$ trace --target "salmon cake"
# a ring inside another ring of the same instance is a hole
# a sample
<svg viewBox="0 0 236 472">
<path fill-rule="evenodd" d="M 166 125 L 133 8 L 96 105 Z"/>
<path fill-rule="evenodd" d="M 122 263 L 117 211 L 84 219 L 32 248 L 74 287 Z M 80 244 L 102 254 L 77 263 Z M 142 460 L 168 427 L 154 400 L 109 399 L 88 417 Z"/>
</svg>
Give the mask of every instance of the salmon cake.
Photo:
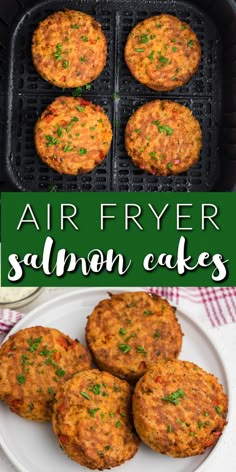
<svg viewBox="0 0 236 472">
<path fill-rule="evenodd" d="M 205 371 L 192 362 L 172 360 L 170 361 L 162 361 L 151 367 L 136 385 L 133 398 L 133 412 L 136 431 L 145 444 L 157 452 L 178 458 L 182 458 L 201 454 L 205 452 L 207 448 L 216 444 L 227 422 L 226 418 L 228 406 L 228 401 L 222 386 L 215 376 Z"/>
<path fill-rule="evenodd" d="M 172 359 L 178 357 L 182 346 L 182 331 L 175 314 L 175 309 L 167 301 L 156 295 L 152 295 L 145 292 L 126 292 L 112 295 L 98 304 L 88 318 L 86 329 L 86 340 L 95 362 L 99 368 L 131 382 L 137 381 L 146 371 L 150 365 L 161 359 Z"/>
<path fill-rule="evenodd" d="M 148 87 L 157 91 L 170 91 L 187 83 L 196 72 L 199 66 L 201 59 L 201 47 L 197 37 L 188 24 L 171 15 L 163 14 L 162 15 L 150 17 L 137 24 L 129 34 L 125 48 L 125 58 L 127 65 L 135 79 Z"/>
<path fill-rule="evenodd" d="M 71 459 L 88 468 L 101 470 L 117 466 L 132 458 L 138 450 L 139 440 L 133 428 L 131 409 L 131 388 L 127 382 L 119 379 L 106 372 L 101 372 L 96 369 L 82 372 L 67 381 L 57 393 L 52 419 L 54 432 L 62 449 Z"/>
<path fill-rule="evenodd" d="M 80 344 L 78 340 L 74 340 L 56 329 L 38 326 L 21 330 L 14 334 L 1 346 L 0 353 L 1 368 L 0 377 L 0 399 L 4 401 L 9 407 L 11 411 L 27 419 L 41 422 L 51 420 L 53 403 L 56 392 L 59 386 L 76 373 L 91 367 L 91 358 L 89 352 Z"/>
<path fill-rule="evenodd" d="M 93 17 L 79 11 L 69 10 L 55 12 L 40 23 L 34 32 L 32 40 L 32 56 L 34 65 L 39 74 L 46 80 L 58 87 L 66 88 L 83 86 L 96 79 L 105 67 L 107 56 L 107 41 L 100 25 Z"/>
<path fill-rule="evenodd" d="M 109 151 L 112 139 L 112 131 L 110 122 L 103 108 L 81 98 L 67 97 L 62 96 L 57 98 L 45 109 L 35 125 L 34 135 L 36 150 L 43 162 L 56 171 L 62 174 L 76 175 L 90 172 L 98 165 L 102 163 Z"/>
<path fill-rule="evenodd" d="M 198 162 L 202 146 L 202 132 L 201 127 L 197 119 L 193 116 L 192 111 L 183 105 L 169 100 L 156 100 L 145 104 L 137 109 L 129 119 L 125 131 L 125 145 L 127 153 L 135 165 L 149 173 L 156 175 L 166 176 L 185 172 Z"/>
</svg>

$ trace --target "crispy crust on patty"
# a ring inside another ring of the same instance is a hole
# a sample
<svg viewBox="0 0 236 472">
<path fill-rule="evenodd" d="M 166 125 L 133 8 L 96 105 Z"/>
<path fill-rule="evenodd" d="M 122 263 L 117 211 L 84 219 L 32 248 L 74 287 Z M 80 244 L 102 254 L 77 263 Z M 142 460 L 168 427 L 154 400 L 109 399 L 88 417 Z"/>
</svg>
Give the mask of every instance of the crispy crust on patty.
<svg viewBox="0 0 236 472">
<path fill-rule="evenodd" d="M 103 300 L 96 306 L 91 314 L 88 318 L 86 329 L 86 338 L 88 346 L 96 363 L 100 369 L 110 372 L 114 375 L 132 382 L 136 381 L 139 377 L 145 373 L 149 365 L 160 359 L 176 358 L 179 354 L 182 344 L 182 331 L 175 315 L 175 309 L 169 305 L 167 301 L 155 295 L 151 295 L 145 292 L 127 292 L 114 295 L 110 295 L 110 298 Z"/>
<path fill-rule="evenodd" d="M 157 91 L 170 91 L 187 83 L 197 70 L 201 59 L 201 48 L 197 37 L 188 24 L 171 15 L 161 14 L 163 15 L 150 17 L 136 25 L 129 35 L 125 48 L 125 59 L 132 75 L 140 82 L 148 87 Z"/>
<path fill-rule="evenodd" d="M 135 165 L 154 175 L 163 175 L 163 176 L 185 172 L 198 161 L 202 145 L 202 133 L 200 125 L 196 118 L 192 114 L 191 110 L 180 104 L 172 101 L 164 100 L 156 100 L 145 104 L 137 109 L 128 121 L 125 132 L 125 145 L 127 153 Z"/>
<path fill-rule="evenodd" d="M 95 369 L 80 373 L 64 384 L 57 394 L 52 418 L 54 431 L 60 445 L 69 457 L 80 464 L 91 469 L 103 469 L 117 466 L 134 456 L 138 450 L 139 440 L 134 431 L 131 413 L 131 388 L 126 381 L 118 379 L 106 372 L 101 372 Z"/>
<path fill-rule="evenodd" d="M 80 344 L 78 340 L 74 340 L 56 329 L 38 326 L 29 328 L 21 330 L 14 334 L 1 346 L 0 353 L 1 366 L 0 379 L 0 399 L 4 401 L 9 407 L 11 411 L 27 419 L 37 421 L 47 421 L 51 419 L 52 411 L 52 406 L 55 394 L 59 386 L 76 373 L 91 367 L 91 358 L 89 352 Z"/>
<path fill-rule="evenodd" d="M 37 152 L 43 161 L 53 169 L 60 173 L 75 175 L 89 172 L 103 161 L 108 153 L 110 148 L 112 137 L 112 131 L 109 119 L 104 111 L 101 107 L 94 104 L 81 98 L 67 97 L 62 96 L 55 99 L 44 111 L 36 123 L 34 132 L 35 138 L 35 144 Z"/>
<path fill-rule="evenodd" d="M 105 67 L 107 55 L 107 45 L 105 36 L 100 25 L 95 19 L 88 15 L 79 11 L 69 10 L 56 12 L 49 16 L 41 22 L 39 24 L 33 35 L 32 42 L 32 54 L 34 66 L 42 77 L 46 80 L 59 87 L 75 87 L 82 86 L 96 79 Z"/>
<path fill-rule="evenodd" d="M 133 411 L 135 427 L 142 441 L 155 451 L 175 457 L 186 457 L 204 453 L 206 449 L 216 443 L 226 424 L 227 406 L 228 406 L 227 397 L 217 378 L 203 370 L 192 362 L 182 361 L 163 361 L 152 366 L 136 385 L 133 400 Z"/>
</svg>

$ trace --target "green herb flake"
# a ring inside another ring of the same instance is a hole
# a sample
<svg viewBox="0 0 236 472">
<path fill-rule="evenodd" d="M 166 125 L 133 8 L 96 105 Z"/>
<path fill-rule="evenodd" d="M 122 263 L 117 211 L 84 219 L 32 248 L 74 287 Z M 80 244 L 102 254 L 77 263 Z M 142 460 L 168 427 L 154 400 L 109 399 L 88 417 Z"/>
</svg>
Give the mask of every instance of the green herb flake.
<svg viewBox="0 0 236 472">
<path fill-rule="evenodd" d="M 158 29 L 162 28 L 163 25 L 160 23 L 158 24 L 156 24 L 156 26 Z"/>
<path fill-rule="evenodd" d="M 126 354 L 127 353 L 130 351 L 131 351 L 131 347 L 129 345 L 125 344 L 121 344 L 120 343 L 119 348 L 122 352 Z"/>
<path fill-rule="evenodd" d="M 194 45 L 194 41 L 193 40 L 189 40 L 187 43 L 187 47 L 192 47 Z"/>
<path fill-rule="evenodd" d="M 19 385 L 23 385 L 25 382 L 25 376 L 22 374 L 20 374 L 17 376 L 17 380 Z"/>
<path fill-rule="evenodd" d="M 142 48 L 137 48 L 136 47 L 135 52 L 144 52 L 144 49 Z"/>
<path fill-rule="evenodd" d="M 46 141 L 46 146 L 49 147 L 53 145 L 55 145 L 59 144 L 59 143 L 58 139 L 53 137 L 49 135 L 45 135 Z"/>
<path fill-rule="evenodd" d="M 174 163 L 173 165 L 173 162 L 169 162 L 166 167 L 169 168 L 173 167 Z"/>
<path fill-rule="evenodd" d="M 49 394 L 53 394 L 54 392 L 52 388 L 50 387 L 49 386 L 48 390 L 47 390 Z"/>
<path fill-rule="evenodd" d="M 99 123 L 103 123 L 103 119 L 101 118 L 97 120 Z"/>
<path fill-rule="evenodd" d="M 208 417 L 210 415 L 206 412 L 204 412 L 204 416 Z"/>
<path fill-rule="evenodd" d="M 183 23 L 181 26 L 181 30 L 183 31 L 187 28 L 186 27 Z"/>
<path fill-rule="evenodd" d="M 190 432 L 190 436 L 195 437 L 196 435 L 196 433 L 194 432 Z"/>
<path fill-rule="evenodd" d="M 164 397 L 162 397 L 162 400 L 173 404 L 176 406 L 179 404 L 179 399 L 185 397 L 185 394 L 182 389 L 178 389 L 178 390 Z"/>
<path fill-rule="evenodd" d="M 210 425 L 210 421 L 206 421 L 205 424 L 206 426 Z"/>
<path fill-rule="evenodd" d="M 103 448 L 106 450 L 110 450 L 111 448 L 111 446 L 109 445 L 107 445 Z"/>
<path fill-rule="evenodd" d="M 39 387 L 36 391 L 36 392 L 41 393 L 42 391 L 41 387 L 40 389 Z"/>
<path fill-rule="evenodd" d="M 66 144 L 68 145 L 63 146 L 63 148 L 62 148 L 64 152 L 69 152 L 73 149 L 70 144 Z"/>
<path fill-rule="evenodd" d="M 82 87 L 77 87 L 74 91 L 73 89 L 72 96 L 75 97 L 81 96 L 83 88 L 82 90 Z"/>
<path fill-rule="evenodd" d="M 157 121 L 153 121 L 152 124 L 156 125 L 158 129 L 159 132 L 161 133 L 165 132 L 167 136 L 168 136 L 172 135 L 174 131 L 170 126 L 166 125 L 161 125 L 159 120 L 155 120 Z"/>
<path fill-rule="evenodd" d="M 63 136 L 63 129 L 61 125 L 57 130 L 57 134 L 60 138 L 61 137 Z"/>
<path fill-rule="evenodd" d="M 121 422 L 119 421 L 117 421 L 116 424 L 116 428 L 119 428 L 121 426 Z"/>
<path fill-rule="evenodd" d="M 95 384 L 92 389 L 93 393 L 97 395 L 101 393 L 100 390 L 100 384 Z"/>
<path fill-rule="evenodd" d="M 65 69 L 69 69 L 69 66 L 70 64 L 68 60 L 63 60 L 62 65 L 63 68 Z"/>
<path fill-rule="evenodd" d="M 86 90 L 91 90 L 91 86 L 92 88 L 91 84 L 86 84 L 85 87 Z"/>
<path fill-rule="evenodd" d="M 99 450 L 98 449 L 98 453 L 100 457 L 104 457 L 104 455 L 103 451 Z"/>
<path fill-rule="evenodd" d="M 56 45 L 56 50 L 53 54 L 54 58 L 58 61 L 58 60 L 62 60 L 62 43 L 61 45 L 60 43 Z"/>
<path fill-rule="evenodd" d="M 122 336 L 126 334 L 127 332 L 128 331 L 124 328 L 122 328 L 119 330 L 119 334 Z"/>
<path fill-rule="evenodd" d="M 150 152 L 150 156 L 152 157 L 156 157 L 156 152 L 152 152 L 154 151 Z"/>
<path fill-rule="evenodd" d="M 170 423 L 167 427 L 167 431 L 169 434 L 172 430 L 172 427 Z"/>
<path fill-rule="evenodd" d="M 139 133 L 143 130 L 139 129 L 135 129 L 134 131 L 135 133 Z"/>
<path fill-rule="evenodd" d="M 201 420 L 200 421 L 199 419 L 198 424 L 199 429 L 202 429 L 203 428 L 203 424 Z"/>
<path fill-rule="evenodd" d="M 158 330 L 156 330 L 153 336 L 154 338 L 158 338 L 160 335 Z"/>
<path fill-rule="evenodd" d="M 84 42 L 88 42 L 88 37 L 83 35 L 82 34 L 81 38 Z"/>
<path fill-rule="evenodd" d="M 34 339 L 31 338 L 27 340 L 28 343 L 30 347 L 30 352 L 34 352 L 38 349 L 40 342 L 41 344 L 42 336 L 39 337 Z"/>
<path fill-rule="evenodd" d="M 151 37 L 150 38 L 151 40 L 156 38 L 156 36 L 157 35 L 153 34 L 149 36 Z"/>
<path fill-rule="evenodd" d="M 65 375 L 65 371 L 61 368 L 58 368 L 56 371 L 56 375 L 60 377 L 63 377 Z"/>
<path fill-rule="evenodd" d="M 139 42 L 140 43 L 146 43 L 150 40 L 149 39 L 147 34 L 143 34 L 142 33 L 141 38 Z"/>
<path fill-rule="evenodd" d="M 78 29 L 79 28 L 78 24 L 75 24 L 70 26 L 72 27 L 70 28 L 74 29 Z"/>
<path fill-rule="evenodd" d="M 221 415 L 221 410 L 220 406 L 216 405 L 215 408 L 216 412 L 220 415 Z"/>
<path fill-rule="evenodd" d="M 144 315 L 152 316 L 153 315 L 153 311 L 149 310 L 144 310 L 143 314 L 144 312 Z"/>
<path fill-rule="evenodd" d="M 84 155 L 87 154 L 87 149 L 85 148 L 80 148 L 78 152 L 79 152 L 80 155 Z"/>
<path fill-rule="evenodd" d="M 79 59 L 81 63 L 87 62 L 86 61 L 86 56 L 85 55 L 81 57 L 79 58 L 81 59 Z"/>
<path fill-rule="evenodd" d="M 177 47 L 172 47 L 172 51 L 175 52 L 177 51 Z"/>
<path fill-rule="evenodd" d="M 169 61 L 169 59 L 168 58 L 164 56 L 160 53 L 159 56 L 158 61 L 159 59 L 159 61 L 163 66 L 167 64 Z"/>
<path fill-rule="evenodd" d="M 85 107 L 83 106 L 76 106 L 76 108 L 79 112 L 83 112 L 85 109 Z"/>
<path fill-rule="evenodd" d="M 151 61 L 155 60 L 154 59 L 154 57 L 155 51 L 153 51 L 148 55 L 148 59 Z"/>
<path fill-rule="evenodd" d="M 101 409 L 99 408 L 95 408 L 93 409 L 89 409 L 88 412 L 89 410 L 89 415 L 92 417 L 94 417 L 96 413 L 97 412 Z"/>
<path fill-rule="evenodd" d="M 123 412 L 122 412 L 119 414 L 123 417 L 126 417 L 126 414 Z"/>
<path fill-rule="evenodd" d="M 131 308 L 136 306 L 136 303 L 134 302 L 132 302 L 126 306 L 129 308 Z M 128 322 L 130 321 L 132 320 L 128 320 Z"/>
<path fill-rule="evenodd" d="M 109 413 L 110 417 L 114 417 L 115 415 L 115 413 L 113 412 L 111 412 Z"/>
<path fill-rule="evenodd" d="M 105 415 L 106 414 L 102 412 L 100 416 L 101 416 L 102 419 L 104 419 Z"/>
<path fill-rule="evenodd" d="M 145 357 L 147 354 L 147 353 L 143 347 L 141 346 L 137 346 L 136 351 L 139 353 L 143 354 Z"/>
<path fill-rule="evenodd" d="M 83 396 L 85 399 L 90 400 L 90 397 L 86 392 L 82 391 L 80 392 L 81 396 Z"/>
</svg>

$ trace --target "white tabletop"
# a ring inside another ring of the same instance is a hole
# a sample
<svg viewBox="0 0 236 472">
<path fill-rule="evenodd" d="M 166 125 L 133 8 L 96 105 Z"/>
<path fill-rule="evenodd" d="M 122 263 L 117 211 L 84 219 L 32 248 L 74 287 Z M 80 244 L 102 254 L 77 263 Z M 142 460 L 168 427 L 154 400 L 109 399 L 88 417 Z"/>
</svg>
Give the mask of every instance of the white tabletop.
<svg viewBox="0 0 236 472">
<path fill-rule="evenodd" d="M 230 384 L 232 385 L 232 401 L 231 406 L 235 413 L 235 419 L 236 417 L 236 344 L 236 324 L 231 324 L 218 328 L 206 328 L 206 332 L 217 345 L 222 357 L 228 371 Z M 223 434 L 221 447 L 217 448 L 215 453 L 214 467 L 210 462 L 209 466 L 204 469 L 205 472 L 221 472 L 224 470 L 228 472 L 236 472 L 236 420 L 228 425 Z M 39 298 L 30 305 L 21 309 L 22 313 L 27 313 L 40 304 L 61 294 L 76 289 L 64 288 L 50 288 L 43 291 Z M 17 472 L 14 466 L 9 461 L 5 454 L 0 448 L 0 472 Z"/>
</svg>

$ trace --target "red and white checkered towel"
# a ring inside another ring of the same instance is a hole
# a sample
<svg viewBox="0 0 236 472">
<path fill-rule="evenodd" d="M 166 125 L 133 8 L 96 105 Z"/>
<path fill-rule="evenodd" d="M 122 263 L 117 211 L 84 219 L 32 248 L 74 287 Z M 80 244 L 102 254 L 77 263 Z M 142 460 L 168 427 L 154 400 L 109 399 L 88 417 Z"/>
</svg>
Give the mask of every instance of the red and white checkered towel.
<svg viewBox="0 0 236 472">
<path fill-rule="evenodd" d="M 215 327 L 230 323 L 236 322 L 236 287 L 198 287 L 186 288 L 182 287 L 158 288 L 154 287 L 149 289 L 150 293 L 155 293 L 167 299 L 171 303 L 190 316 L 193 316 L 196 321 L 199 321 L 199 324 L 204 324 L 210 326 Z"/>
</svg>

